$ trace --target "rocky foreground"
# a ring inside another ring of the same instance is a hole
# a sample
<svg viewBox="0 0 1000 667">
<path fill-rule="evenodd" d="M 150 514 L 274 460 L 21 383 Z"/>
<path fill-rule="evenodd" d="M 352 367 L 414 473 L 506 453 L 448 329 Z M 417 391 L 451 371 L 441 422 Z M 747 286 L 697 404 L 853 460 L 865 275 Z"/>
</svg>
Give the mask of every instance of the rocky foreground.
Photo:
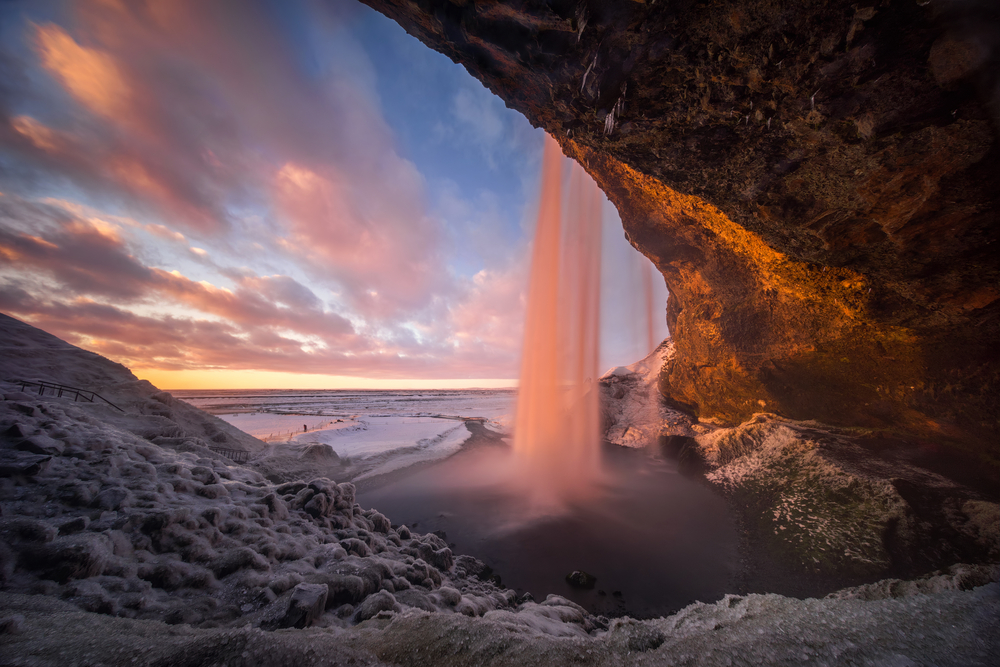
<svg viewBox="0 0 1000 667">
<path fill-rule="evenodd" d="M 482 579 L 482 562 L 454 554 L 436 534 L 419 534 L 355 503 L 353 485 L 323 478 L 274 484 L 256 470 L 236 464 L 215 449 L 260 452 L 263 444 L 135 379 L 126 369 L 4 316 L 0 379 L 59 382 L 93 389 L 119 407 L 32 393 L 9 381 L 0 386 L 0 657 L 9 665 L 91 664 L 250 665 L 371 664 L 750 664 L 989 664 L 1000 648 L 1000 595 L 995 566 L 960 566 L 917 581 L 893 581 L 842 591 L 827 599 L 800 600 L 774 595 L 729 596 L 715 604 L 695 604 L 666 619 L 598 618 L 557 595 L 538 602 Z"/>
</svg>

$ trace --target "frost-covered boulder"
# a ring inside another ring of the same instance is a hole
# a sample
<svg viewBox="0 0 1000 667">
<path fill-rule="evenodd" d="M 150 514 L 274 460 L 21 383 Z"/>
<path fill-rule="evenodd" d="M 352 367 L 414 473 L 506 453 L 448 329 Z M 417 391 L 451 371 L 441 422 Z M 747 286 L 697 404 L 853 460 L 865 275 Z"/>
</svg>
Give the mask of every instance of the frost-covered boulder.
<svg viewBox="0 0 1000 667">
<path fill-rule="evenodd" d="M 642 447 L 655 443 L 657 438 L 664 433 L 688 434 L 687 422 L 682 415 L 664 405 L 658 389 L 658 383 L 660 372 L 664 365 L 674 354 L 674 345 L 668 338 L 645 358 L 629 366 L 622 366 L 611 369 L 602 376 L 599 381 L 604 435 L 609 442 L 628 447 Z"/>
</svg>

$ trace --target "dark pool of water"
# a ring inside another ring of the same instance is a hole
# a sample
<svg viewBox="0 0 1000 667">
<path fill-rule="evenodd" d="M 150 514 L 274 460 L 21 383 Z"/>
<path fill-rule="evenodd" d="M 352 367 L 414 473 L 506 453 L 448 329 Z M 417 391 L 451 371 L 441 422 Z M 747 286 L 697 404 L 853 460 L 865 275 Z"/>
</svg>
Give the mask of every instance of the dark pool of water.
<svg viewBox="0 0 1000 667">
<path fill-rule="evenodd" d="M 445 531 L 456 553 L 473 555 L 492 567 L 507 587 L 530 592 L 539 602 L 551 593 L 566 596 L 597 614 L 651 617 L 669 614 L 695 601 L 712 602 L 735 590 L 733 582 L 738 560 L 736 526 L 724 501 L 698 480 L 679 475 L 676 464 L 649 450 L 631 450 L 607 445 L 603 457 L 609 480 L 598 497 L 575 505 L 562 515 L 529 519 L 525 501 L 502 485 L 468 483 L 483 476 L 481 472 L 502 466 L 509 453 L 504 447 L 481 447 L 465 451 L 445 461 L 359 495 L 361 506 L 376 508 L 397 524 L 405 523 L 420 532 Z M 573 588 L 564 579 L 573 570 L 583 570 L 598 578 L 592 591 Z"/>
</svg>

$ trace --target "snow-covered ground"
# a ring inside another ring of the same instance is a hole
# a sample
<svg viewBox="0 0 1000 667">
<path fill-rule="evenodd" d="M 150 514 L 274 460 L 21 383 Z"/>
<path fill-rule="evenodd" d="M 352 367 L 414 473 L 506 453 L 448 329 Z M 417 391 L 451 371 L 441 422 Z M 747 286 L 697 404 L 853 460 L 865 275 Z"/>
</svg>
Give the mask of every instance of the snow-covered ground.
<svg viewBox="0 0 1000 667">
<path fill-rule="evenodd" d="M 516 399 L 516 390 L 487 390 L 214 390 L 173 391 L 173 395 L 209 413 L 222 417 L 239 427 L 248 426 L 253 435 L 260 437 L 272 432 L 300 432 L 304 423 L 312 430 L 316 424 L 337 420 L 406 417 L 482 418 L 493 430 L 507 430 Z"/>
<path fill-rule="evenodd" d="M 463 422 L 467 419 L 481 420 L 489 429 L 502 432 L 509 427 L 517 393 L 512 390 L 412 390 L 408 391 L 296 390 L 204 391 L 173 392 L 176 397 L 213 414 L 239 429 L 273 444 L 268 451 L 273 466 L 281 459 L 298 458 L 307 446 L 316 444 L 329 446 L 342 464 L 353 464 L 350 473 L 341 466 L 338 472 L 358 481 L 413 465 L 443 459 L 458 451 L 471 435 Z M 286 474 L 297 472 L 299 468 L 287 460 Z"/>
</svg>

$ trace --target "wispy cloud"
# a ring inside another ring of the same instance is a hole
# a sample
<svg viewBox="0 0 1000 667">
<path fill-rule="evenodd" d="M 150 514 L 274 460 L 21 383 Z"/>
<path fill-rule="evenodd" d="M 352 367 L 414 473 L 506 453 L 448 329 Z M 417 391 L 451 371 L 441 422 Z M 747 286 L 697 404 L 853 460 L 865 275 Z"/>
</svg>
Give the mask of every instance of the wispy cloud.
<svg viewBox="0 0 1000 667">
<path fill-rule="evenodd" d="M 58 18 L 22 17 L 24 51 L 2 54 L 25 70 L 3 82 L 10 90 L 0 100 L 0 244 L 0 307 L 83 346 L 132 365 L 170 369 L 236 368 L 391 377 L 511 377 L 516 370 L 524 273 L 524 242 L 494 231 L 500 218 L 496 195 L 449 193 L 432 212 L 424 176 L 399 150 L 382 114 L 367 54 L 352 40 L 338 41 L 336 57 L 321 65 L 309 62 L 299 39 L 328 40 L 348 19 L 341 6 L 310 6 L 309 30 L 276 29 L 275 4 L 186 0 L 158 3 L 83 0 L 66 5 Z M 453 128 L 489 158 L 514 149 L 502 103 L 474 83 L 449 101 Z M 468 261 L 455 261 L 455 251 L 466 252 Z"/>
</svg>

